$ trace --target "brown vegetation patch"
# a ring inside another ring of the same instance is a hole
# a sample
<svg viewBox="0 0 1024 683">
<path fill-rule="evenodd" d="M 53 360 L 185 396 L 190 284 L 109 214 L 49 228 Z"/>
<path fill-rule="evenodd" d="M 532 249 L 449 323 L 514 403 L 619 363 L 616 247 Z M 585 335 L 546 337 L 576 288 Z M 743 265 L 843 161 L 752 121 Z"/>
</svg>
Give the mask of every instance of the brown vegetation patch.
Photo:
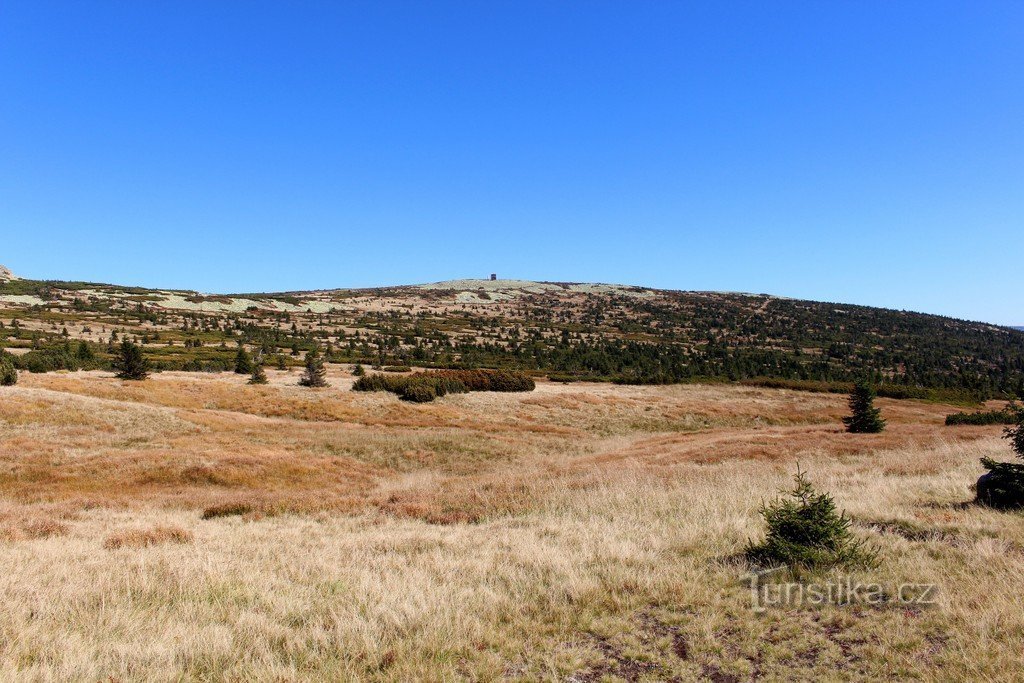
<svg viewBox="0 0 1024 683">
<path fill-rule="evenodd" d="M 184 544 L 192 542 L 194 537 L 190 531 L 176 526 L 156 526 L 148 529 L 126 529 L 117 531 L 111 534 L 104 540 L 103 547 L 109 550 L 124 548 L 143 548 L 168 543 Z"/>
<path fill-rule="evenodd" d="M 49 537 L 65 535 L 69 530 L 69 526 L 58 520 L 47 517 L 22 517 L 22 518 L 6 520 L 0 524 L 0 539 L 7 541 L 14 541 L 49 538 Z"/>
</svg>

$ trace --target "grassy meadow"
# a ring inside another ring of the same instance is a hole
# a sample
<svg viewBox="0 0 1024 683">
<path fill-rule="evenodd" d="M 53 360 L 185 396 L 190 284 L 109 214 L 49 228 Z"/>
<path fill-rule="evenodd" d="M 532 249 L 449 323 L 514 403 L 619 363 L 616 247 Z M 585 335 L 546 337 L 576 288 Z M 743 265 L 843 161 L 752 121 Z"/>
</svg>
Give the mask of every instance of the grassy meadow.
<svg viewBox="0 0 1024 683">
<path fill-rule="evenodd" d="M 326 390 L 296 387 L 298 373 L 270 370 L 268 386 L 248 386 L 240 375 L 166 372 L 134 384 L 101 372 L 26 374 L 0 394 L 0 676 L 5 681 L 141 681 L 498 680 L 521 681 L 1024 680 L 1024 517 L 969 505 L 981 457 L 1011 458 L 999 425 L 945 427 L 943 418 L 960 407 L 910 400 L 878 400 L 890 426 L 880 435 L 843 433 L 844 395 L 733 385 L 626 386 L 540 382 L 532 393 L 458 393 L 424 405 L 401 402 L 392 394 L 351 392 L 352 378 L 333 365 Z M 743 549 L 765 534 L 758 507 L 789 485 L 798 465 L 851 516 L 855 533 L 879 550 L 880 566 L 852 572 L 857 579 L 885 584 L 935 583 L 935 605 L 788 606 L 753 611 Z"/>
</svg>

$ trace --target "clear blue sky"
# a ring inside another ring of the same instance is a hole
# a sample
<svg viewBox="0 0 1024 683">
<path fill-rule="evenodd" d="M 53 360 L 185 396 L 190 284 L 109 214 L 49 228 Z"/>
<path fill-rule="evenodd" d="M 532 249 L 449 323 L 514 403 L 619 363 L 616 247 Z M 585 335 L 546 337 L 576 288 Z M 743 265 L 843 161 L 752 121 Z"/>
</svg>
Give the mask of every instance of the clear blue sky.
<svg viewBox="0 0 1024 683">
<path fill-rule="evenodd" d="M 223 291 L 261 291 L 409 283 L 488 275 L 532 279 L 620 282 L 683 289 L 737 290 L 919 310 L 1007 324 L 1024 324 L 1021 278 L 1024 249 L 1024 2 L 678 2 L 633 0 L 626 2 L 247 2 L 3 0 L 0 4 L 0 262 L 25 276 Z"/>
</svg>

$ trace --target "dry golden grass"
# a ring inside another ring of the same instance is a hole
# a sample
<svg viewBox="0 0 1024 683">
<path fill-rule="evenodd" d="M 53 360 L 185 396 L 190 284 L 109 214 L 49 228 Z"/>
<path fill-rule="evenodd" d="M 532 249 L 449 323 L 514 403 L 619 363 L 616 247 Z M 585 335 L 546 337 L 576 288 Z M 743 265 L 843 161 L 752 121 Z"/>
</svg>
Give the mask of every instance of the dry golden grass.
<svg viewBox="0 0 1024 683">
<path fill-rule="evenodd" d="M 980 456 L 1008 457 L 997 427 L 943 427 L 949 407 L 919 402 L 880 401 L 891 426 L 881 435 L 853 436 L 840 431 L 845 397 L 728 386 L 634 387 L 542 384 L 531 394 L 468 394 L 413 407 L 387 394 L 352 394 L 342 376 L 331 377 L 332 388 L 314 392 L 291 386 L 297 377 L 274 372 L 269 387 L 247 387 L 244 377 L 170 373 L 131 385 L 101 373 L 28 376 L 0 396 L 0 680 L 65 681 L 292 680 L 893 680 L 1024 680 L 1024 516 L 968 506 Z M 742 578 L 744 544 L 763 533 L 757 506 L 787 484 L 797 462 L 852 515 L 855 532 L 880 548 L 881 565 L 854 575 L 878 583 L 933 582 L 940 586 L 935 607 L 793 607 L 754 614 Z"/>
</svg>

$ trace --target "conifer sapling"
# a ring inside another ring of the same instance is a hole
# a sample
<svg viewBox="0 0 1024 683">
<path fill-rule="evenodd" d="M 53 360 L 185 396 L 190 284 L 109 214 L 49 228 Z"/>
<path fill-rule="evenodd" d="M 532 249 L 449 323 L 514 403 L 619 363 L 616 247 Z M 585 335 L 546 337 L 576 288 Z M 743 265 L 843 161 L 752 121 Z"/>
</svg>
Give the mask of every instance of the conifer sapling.
<svg viewBox="0 0 1024 683">
<path fill-rule="evenodd" d="M 117 377 L 122 379 L 139 381 L 148 378 L 149 364 L 138 345 L 128 340 L 124 340 L 116 350 L 113 366 L 117 373 Z"/>
<path fill-rule="evenodd" d="M 328 386 L 326 379 L 326 371 L 323 360 L 315 347 L 307 353 L 305 361 L 305 369 L 303 374 L 299 381 L 300 386 L 313 387 L 324 387 Z"/>
<path fill-rule="evenodd" d="M 849 404 L 852 414 L 842 419 L 849 433 L 874 433 L 881 432 L 885 426 L 885 420 L 880 417 L 881 410 L 874 407 L 875 391 L 866 381 L 858 381 L 849 398 Z"/>
</svg>

